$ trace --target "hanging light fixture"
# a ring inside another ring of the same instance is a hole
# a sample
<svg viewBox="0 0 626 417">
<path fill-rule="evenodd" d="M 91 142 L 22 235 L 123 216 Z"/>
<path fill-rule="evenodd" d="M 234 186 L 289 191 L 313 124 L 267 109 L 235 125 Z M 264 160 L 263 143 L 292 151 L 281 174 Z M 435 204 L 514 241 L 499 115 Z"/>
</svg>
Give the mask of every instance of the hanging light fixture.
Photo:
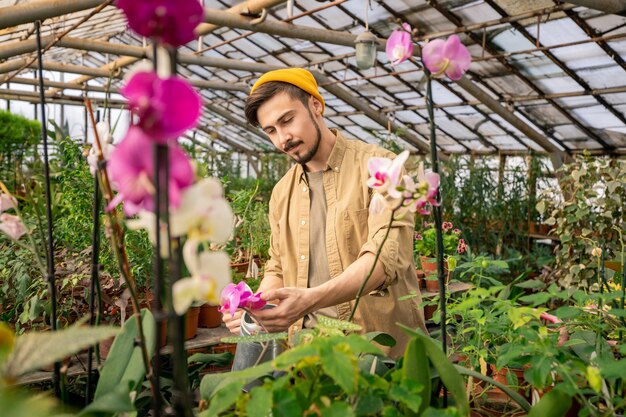
<svg viewBox="0 0 626 417">
<path fill-rule="evenodd" d="M 369 31 L 368 12 L 370 1 L 367 0 L 365 6 L 365 31 L 358 35 L 355 41 L 356 51 L 356 62 L 358 67 L 363 70 L 371 68 L 374 64 L 376 59 L 377 37 Z"/>
<path fill-rule="evenodd" d="M 359 68 L 363 70 L 371 68 L 375 64 L 377 49 L 377 37 L 367 30 L 357 36 L 355 41 L 356 49 L 356 63 Z"/>
</svg>

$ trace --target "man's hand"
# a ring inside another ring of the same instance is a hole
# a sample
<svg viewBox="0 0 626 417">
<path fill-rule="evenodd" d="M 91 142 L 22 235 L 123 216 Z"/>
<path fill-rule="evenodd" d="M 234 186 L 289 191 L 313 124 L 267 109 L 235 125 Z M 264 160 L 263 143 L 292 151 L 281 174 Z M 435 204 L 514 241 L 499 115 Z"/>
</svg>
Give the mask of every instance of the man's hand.
<svg viewBox="0 0 626 417">
<path fill-rule="evenodd" d="M 228 312 L 223 312 L 223 320 L 229 330 L 235 335 L 239 336 L 240 334 L 241 319 L 243 312 L 242 308 L 235 311 L 234 315 L 232 315 Z"/>
<path fill-rule="evenodd" d="M 304 288 L 287 287 L 268 291 L 262 294 L 262 298 L 266 300 L 278 300 L 279 304 L 275 308 L 257 311 L 253 313 L 256 319 L 262 323 L 269 332 L 276 332 L 285 331 L 294 323 L 303 317 L 307 314 L 317 310 L 316 304 L 318 299 L 317 293 L 314 288 Z"/>
</svg>

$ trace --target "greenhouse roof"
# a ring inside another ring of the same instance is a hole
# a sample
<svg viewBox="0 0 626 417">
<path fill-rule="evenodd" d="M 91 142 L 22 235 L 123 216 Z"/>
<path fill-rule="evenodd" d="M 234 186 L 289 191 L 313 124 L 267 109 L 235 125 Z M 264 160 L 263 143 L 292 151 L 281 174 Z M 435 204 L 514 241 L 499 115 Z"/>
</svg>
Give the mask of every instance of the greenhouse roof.
<svg viewBox="0 0 626 417">
<path fill-rule="evenodd" d="M 421 62 L 417 56 L 392 68 L 384 52 L 384 39 L 404 21 L 418 30 L 418 42 L 457 33 L 474 58 L 469 71 L 461 81 L 437 80 L 433 88 L 438 145 L 443 153 L 523 153 L 529 151 L 570 154 L 586 150 L 598 153 L 626 154 L 626 0 L 580 0 L 570 3 L 548 0 L 374 0 L 296 1 L 260 0 L 204 0 L 206 23 L 199 27 L 200 38 L 179 49 L 179 72 L 194 82 L 206 100 L 201 127 L 187 137 L 193 141 L 249 153 L 273 148 L 262 132 L 246 124 L 243 114 L 244 99 L 250 87 L 263 71 L 295 65 L 313 70 L 322 89 L 329 126 L 342 128 L 348 135 L 369 142 L 394 139 L 400 146 L 418 152 L 427 152 L 429 129 Z M 42 38 L 47 102 L 82 106 L 84 94 L 100 100 L 111 85 L 110 105 L 119 108 L 124 102 L 117 92 L 125 72 L 138 60 L 152 53 L 145 40 L 130 31 L 121 12 L 105 0 L 0 0 L 0 100 L 38 102 L 33 77 L 37 62 L 34 20 L 42 19 Z M 361 71 L 355 64 L 354 38 L 367 27 L 380 40 L 377 61 L 373 68 Z"/>
</svg>

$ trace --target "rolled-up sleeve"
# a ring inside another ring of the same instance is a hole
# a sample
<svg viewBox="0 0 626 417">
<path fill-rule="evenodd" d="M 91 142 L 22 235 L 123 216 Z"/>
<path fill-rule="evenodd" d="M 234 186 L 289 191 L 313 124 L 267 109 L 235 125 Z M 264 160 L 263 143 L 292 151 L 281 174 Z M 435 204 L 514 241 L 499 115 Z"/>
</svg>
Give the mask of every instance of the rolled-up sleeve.
<svg viewBox="0 0 626 417">
<path fill-rule="evenodd" d="M 367 253 L 371 253 L 375 255 L 383 244 L 379 259 L 383 266 L 385 275 L 385 279 L 384 284 L 377 290 L 383 290 L 394 282 L 398 277 L 400 272 L 412 267 L 414 224 L 414 214 L 408 208 L 404 207 L 396 211 L 390 230 L 389 228 L 392 211 L 386 210 L 379 214 L 370 214 L 368 218 L 368 241 L 362 246 L 358 256 L 360 257 Z M 388 230 L 389 232 L 386 241 L 383 243 Z"/>
</svg>

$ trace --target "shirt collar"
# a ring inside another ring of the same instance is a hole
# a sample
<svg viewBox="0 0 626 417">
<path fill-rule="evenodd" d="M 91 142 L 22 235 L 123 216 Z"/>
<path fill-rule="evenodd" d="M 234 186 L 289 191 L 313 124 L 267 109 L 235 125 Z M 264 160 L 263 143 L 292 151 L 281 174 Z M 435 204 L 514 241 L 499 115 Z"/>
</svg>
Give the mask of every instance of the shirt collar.
<svg viewBox="0 0 626 417">
<path fill-rule="evenodd" d="M 346 139 L 341 132 L 336 129 L 332 128 L 330 130 L 335 134 L 336 140 L 334 145 L 329 156 L 325 170 L 331 170 L 337 172 L 341 169 L 341 166 L 345 152 L 346 148 Z M 297 175 L 299 179 L 298 182 L 305 182 L 308 186 L 308 182 L 306 178 L 306 174 L 301 164 L 297 164 L 296 171 L 297 169 Z"/>
</svg>

